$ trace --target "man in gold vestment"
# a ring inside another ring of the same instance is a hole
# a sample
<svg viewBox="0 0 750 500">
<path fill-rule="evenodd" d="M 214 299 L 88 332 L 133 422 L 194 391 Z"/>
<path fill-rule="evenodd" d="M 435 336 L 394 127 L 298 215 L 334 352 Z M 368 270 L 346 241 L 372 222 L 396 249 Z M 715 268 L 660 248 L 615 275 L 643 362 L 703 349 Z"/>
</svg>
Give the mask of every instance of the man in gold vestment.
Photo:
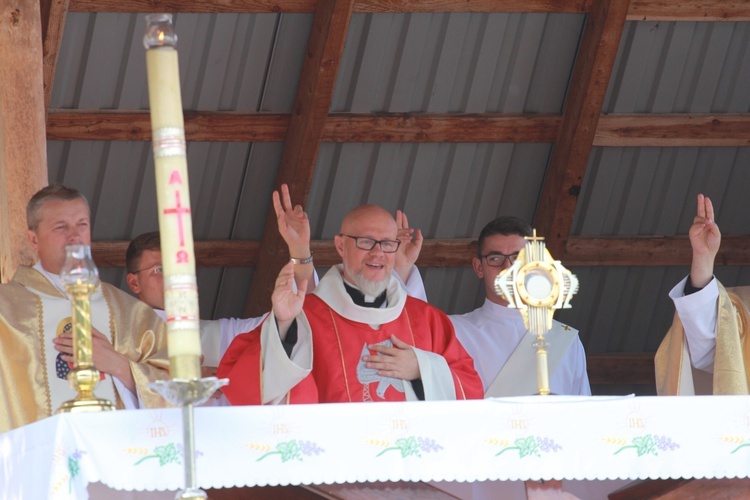
<svg viewBox="0 0 750 500">
<path fill-rule="evenodd" d="M 724 288 L 713 275 L 714 261 L 720 246 L 721 234 L 714 218 L 714 210 L 710 199 L 699 194 L 697 213 L 689 232 L 692 249 L 692 260 L 690 274 L 669 293 L 675 304 L 676 312 L 672 326 L 658 349 L 655 359 L 657 393 L 661 395 L 722 394 L 749 394 L 750 383 L 750 287 Z"/>
<path fill-rule="evenodd" d="M 31 198 L 27 207 L 28 237 L 40 258 L 34 267 L 20 266 L 10 283 L 0 285 L 0 400 L 0 433 L 50 416 L 65 401 L 75 398 L 76 392 L 66 379 L 72 367 L 71 304 L 59 275 L 66 256 L 65 246 L 76 244 L 90 245 L 90 213 L 87 201 L 77 190 L 54 184 L 42 189 Z M 165 324 L 149 307 L 113 286 L 102 283 L 91 296 L 91 313 L 94 365 L 100 372 L 101 380 L 95 391 L 96 396 L 112 401 L 119 408 L 159 407 L 167 405 L 160 396 L 148 388 L 149 381 L 169 378 Z"/>
</svg>

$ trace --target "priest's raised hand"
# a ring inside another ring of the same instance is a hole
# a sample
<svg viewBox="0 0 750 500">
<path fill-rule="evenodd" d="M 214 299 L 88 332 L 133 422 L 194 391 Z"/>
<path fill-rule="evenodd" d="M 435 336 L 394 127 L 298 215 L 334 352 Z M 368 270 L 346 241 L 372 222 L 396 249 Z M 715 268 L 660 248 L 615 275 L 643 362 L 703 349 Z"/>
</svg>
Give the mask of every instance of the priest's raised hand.
<svg viewBox="0 0 750 500">
<path fill-rule="evenodd" d="M 294 262 L 289 262 L 283 267 L 276 280 L 274 290 L 272 294 L 272 304 L 273 314 L 277 322 L 280 339 L 284 339 L 289 328 L 296 316 L 302 312 L 302 308 L 306 292 L 307 280 L 303 281 L 297 289 L 294 284 Z"/>
</svg>

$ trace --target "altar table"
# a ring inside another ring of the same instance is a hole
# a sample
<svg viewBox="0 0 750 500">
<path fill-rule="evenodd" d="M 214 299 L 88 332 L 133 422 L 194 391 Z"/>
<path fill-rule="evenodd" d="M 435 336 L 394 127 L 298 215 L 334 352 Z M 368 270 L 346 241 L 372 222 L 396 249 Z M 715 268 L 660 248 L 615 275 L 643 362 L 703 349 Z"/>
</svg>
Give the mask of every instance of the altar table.
<svg viewBox="0 0 750 500">
<path fill-rule="evenodd" d="M 750 474 L 750 396 L 632 397 L 533 396 L 452 402 L 366 403 L 243 407 L 201 407 L 195 409 L 197 482 L 200 488 L 379 481 L 458 481 L 568 479 L 747 478 Z M 9 498 L 86 499 L 89 482 L 98 482 L 117 490 L 179 490 L 184 486 L 180 409 L 61 414 L 0 435 L 0 497 Z"/>
</svg>

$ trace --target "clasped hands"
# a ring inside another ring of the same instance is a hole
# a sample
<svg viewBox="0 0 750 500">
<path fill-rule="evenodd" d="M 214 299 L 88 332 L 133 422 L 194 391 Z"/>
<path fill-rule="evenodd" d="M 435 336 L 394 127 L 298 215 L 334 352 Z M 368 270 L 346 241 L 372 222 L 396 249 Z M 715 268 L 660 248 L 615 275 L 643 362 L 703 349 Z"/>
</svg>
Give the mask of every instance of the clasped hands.
<svg viewBox="0 0 750 500">
<path fill-rule="evenodd" d="M 107 337 L 93 327 L 91 328 L 92 340 L 92 361 L 95 368 L 120 380 L 131 392 L 135 392 L 135 383 L 130 368 L 128 359 L 123 355 L 117 352 L 112 344 Z M 73 347 L 73 333 L 69 331 L 53 339 L 54 348 L 63 354 L 62 359 L 70 363 L 74 362 Z"/>
</svg>

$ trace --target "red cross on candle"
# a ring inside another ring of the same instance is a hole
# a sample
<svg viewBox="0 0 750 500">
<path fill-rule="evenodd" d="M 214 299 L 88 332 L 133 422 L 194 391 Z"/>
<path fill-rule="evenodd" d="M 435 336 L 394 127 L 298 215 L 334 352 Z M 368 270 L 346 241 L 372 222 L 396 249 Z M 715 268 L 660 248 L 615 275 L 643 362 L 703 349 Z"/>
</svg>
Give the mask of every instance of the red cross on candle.
<svg viewBox="0 0 750 500">
<path fill-rule="evenodd" d="M 180 246 L 185 246 L 184 230 L 183 223 L 182 214 L 191 214 L 190 208 L 182 207 L 181 203 L 180 192 L 175 190 L 176 208 L 168 208 L 164 209 L 164 214 L 176 214 L 178 217 L 178 230 L 179 236 Z"/>
</svg>

